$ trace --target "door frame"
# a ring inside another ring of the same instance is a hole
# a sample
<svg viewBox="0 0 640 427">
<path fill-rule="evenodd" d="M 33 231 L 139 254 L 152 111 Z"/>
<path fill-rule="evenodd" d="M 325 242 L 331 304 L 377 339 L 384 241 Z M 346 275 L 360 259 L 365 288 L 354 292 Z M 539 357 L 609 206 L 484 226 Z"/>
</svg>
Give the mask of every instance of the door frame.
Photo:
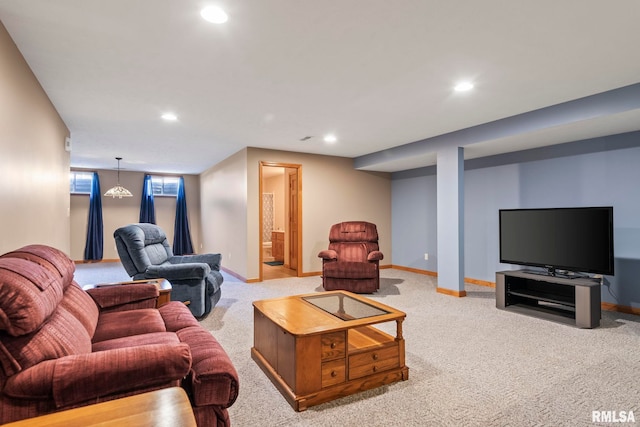
<svg viewBox="0 0 640 427">
<path fill-rule="evenodd" d="M 295 169 L 298 183 L 297 188 L 298 195 L 297 200 L 297 209 L 298 213 L 297 218 L 297 250 L 296 277 L 302 277 L 302 175 L 302 165 L 295 164 L 265 161 L 259 161 L 259 183 L 258 187 L 259 205 L 259 237 L 258 241 L 259 249 L 259 282 L 263 281 L 263 252 L 262 248 L 263 242 L 263 202 L 262 198 L 263 188 L 263 167 L 275 167 Z M 287 211 L 287 219 L 289 214 Z"/>
</svg>

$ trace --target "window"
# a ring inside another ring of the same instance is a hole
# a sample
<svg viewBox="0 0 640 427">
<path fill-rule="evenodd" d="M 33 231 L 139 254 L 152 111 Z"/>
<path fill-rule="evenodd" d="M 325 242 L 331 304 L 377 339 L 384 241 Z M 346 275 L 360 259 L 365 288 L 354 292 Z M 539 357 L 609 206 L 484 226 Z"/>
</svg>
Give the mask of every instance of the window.
<svg viewBox="0 0 640 427">
<path fill-rule="evenodd" d="M 179 181 L 179 177 L 165 176 L 160 176 L 152 175 L 151 180 L 152 178 L 153 196 L 170 196 L 175 197 L 177 196 Z"/>
<path fill-rule="evenodd" d="M 92 185 L 93 172 L 88 172 L 70 171 L 70 194 L 90 194 Z"/>
</svg>

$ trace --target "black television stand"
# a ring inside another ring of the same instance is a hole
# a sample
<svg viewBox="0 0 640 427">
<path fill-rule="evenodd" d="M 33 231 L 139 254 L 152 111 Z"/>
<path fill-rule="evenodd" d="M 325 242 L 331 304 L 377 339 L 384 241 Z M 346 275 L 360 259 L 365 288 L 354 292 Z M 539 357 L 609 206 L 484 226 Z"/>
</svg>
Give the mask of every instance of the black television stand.
<svg viewBox="0 0 640 427">
<path fill-rule="evenodd" d="M 496 272 L 496 307 L 521 313 L 533 315 L 546 319 L 574 325 L 581 328 L 594 328 L 599 326 L 601 314 L 600 280 L 588 278 L 566 278 L 522 271 L 513 270 L 513 271 Z"/>
<path fill-rule="evenodd" d="M 543 276 L 556 277 L 568 279 L 580 279 L 589 278 L 589 276 L 583 274 L 571 273 L 567 272 L 561 273 L 557 270 L 553 268 L 549 268 L 546 270 L 520 270 L 524 273 L 539 275 Z"/>
</svg>

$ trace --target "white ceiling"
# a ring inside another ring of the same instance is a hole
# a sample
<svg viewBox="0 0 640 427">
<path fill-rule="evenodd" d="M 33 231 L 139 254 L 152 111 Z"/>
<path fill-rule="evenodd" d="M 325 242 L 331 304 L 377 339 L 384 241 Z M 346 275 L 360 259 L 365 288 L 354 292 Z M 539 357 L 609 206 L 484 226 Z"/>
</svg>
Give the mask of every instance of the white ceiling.
<svg viewBox="0 0 640 427">
<path fill-rule="evenodd" d="M 0 0 L 0 18 L 72 133 L 71 167 L 110 169 L 116 166 L 114 157 L 121 156 L 123 169 L 173 173 L 199 173 L 246 146 L 350 157 L 356 157 L 639 82 L 640 1 L 634 0 L 441 1 L 429 0 L 305 0 L 54 0 Z M 476 144 L 464 150 L 468 158 L 640 129 L 640 111 L 634 111 Z M 393 171 L 434 164 L 432 152 L 379 166 L 381 170 Z M 230 21 L 219 26 L 202 20 L 198 11 L 207 4 L 216 4 L 227 11 Z M 451 90 L 459 79 L 471 79 L 477 84 L 473 91 L 459 95 Z M 180 117 L 176 123 L 164 123 L 159 116 L 169 110 Z M 325 133 L 334 133 L 339 141 L 331 146 L 321 140 Z"/>
</svg>

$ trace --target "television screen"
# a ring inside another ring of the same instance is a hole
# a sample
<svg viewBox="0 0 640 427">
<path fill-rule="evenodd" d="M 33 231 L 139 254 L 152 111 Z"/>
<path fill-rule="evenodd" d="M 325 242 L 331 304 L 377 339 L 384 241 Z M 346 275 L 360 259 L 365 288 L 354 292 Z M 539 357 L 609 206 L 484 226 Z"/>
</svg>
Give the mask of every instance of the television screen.
<svg viewBox="0 0 640 427">
<path fill-rule="evenodd" d="M 614 275 L 613 220 L 613 207 L 590 207 L 586 208 L 522 209 L 507 209 L 499 211 L 500 247 L 500 263 L 546 267 L 552 275 L 556 269 L 609 275 Z"/>
</svg>

